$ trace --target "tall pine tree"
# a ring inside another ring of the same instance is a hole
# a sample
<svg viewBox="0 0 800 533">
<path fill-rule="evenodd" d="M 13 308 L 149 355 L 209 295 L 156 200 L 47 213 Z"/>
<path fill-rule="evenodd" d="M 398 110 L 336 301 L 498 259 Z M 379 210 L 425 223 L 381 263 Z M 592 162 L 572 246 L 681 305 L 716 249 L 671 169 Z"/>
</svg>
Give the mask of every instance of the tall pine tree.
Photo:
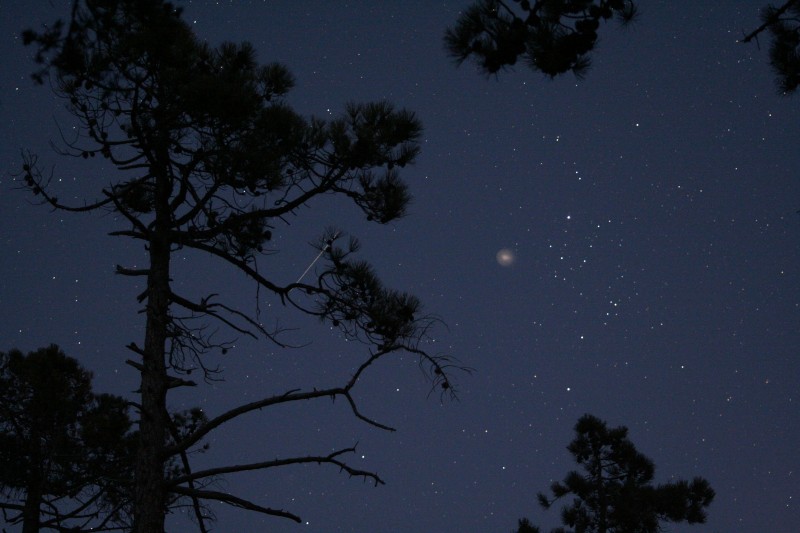
<svg viewBox="0 0 800 533">
<path fill-rule="evenodd" d="M 63 151 L 89 161 L 98 156 L 118 171 L 97 181 L 97 198 L 75 206 L 61 201 L 48 173 L 43 172 L 36 155 L 27 154 L 21 177 L 34 194 L 57 211 L 113 211 L 124 224 L 110 234 L 140 242 L 149 256 L 146 267 L 118 266 L 117 273 L 146 280 L 146 289 L 138 298 L 144 304 L 145 330 L 143 342 L 128 345 L 135 358 L 129 362 L 142 376 L 133 514 L 136 533 L 164 532 L 164 514 L 172 497 L 191 497 L 202 530 L 206 518 L 200 503 L 209 500 L 299 521 L 297 514 L 264 506 L 232 494 L 201 488 L 209 476 L 309 462 L 331 464 L 351 475 L 382 483 L 378 474 L 353 468 L 343 460 L 353 447 L 313 457 L 292 457 L 194 472 L 186 460 L 180 473 L 164 467 L 170 458 L 179 457 L 214 430 L 236 417 L 278 404 L 341 396 L 358 419 L 379 428 L 392 429 L 361 411 L 351 391 L 376 362 L 399 352 L 411 352 L 428 372 L 433 387 L 453 395 L 450 358 L 426 352 L 423 342 L 434 320 L 424 315 L 416 297 L 385 288 L 368 263 L 354 258 L 358 241 L 343 244 L 339 229 L 322 231 L 318 246 L 323 260 L 312 281 L 283 284 L 269 277 L 268 261 L 276 261 L 275 234 L 287 230 L 286 222 L 319 196 L 332 195 L 353 203 L 371 222 L 386 223 L 404 215 L 411 195 L 399 172 L 418 156 L 421 125 L 412 113 L 385 102 L 348 105 L 338 119 L 301 118 L 283 99 L 295 82 L 287 69 L 279 64 L 258 65 L 252 45 L 226 43 L 213 48 L 196 37 L 175 6 L 161 0 L 75 0 L 70 19 L 24 34 L 25 42 L 37 46 L 35 79 L 48 82 L 65 101 L 82 134 Z M 212 372 L 207 359 L 231 347 L 207 334 L 213 321 L 240 335 L 265 338 L 283 347 L 279 332 L 263 324 L 256 309 L 249 311 L 224 302 L 210 286 L 205 297 L 193 299 L 179 292 L 172 267 L 173 254 L 179 248 L 195 250 L 223 262 L 285 305 L 325 321 L 364 348 L 363 360 L 350 379 L 336 387 L 280 390 L 271 395 L 210 418 L 171 442 L 167 396 L 172 389 L 189 383 L 182 376 L 194 370 Z"/>
</svg>

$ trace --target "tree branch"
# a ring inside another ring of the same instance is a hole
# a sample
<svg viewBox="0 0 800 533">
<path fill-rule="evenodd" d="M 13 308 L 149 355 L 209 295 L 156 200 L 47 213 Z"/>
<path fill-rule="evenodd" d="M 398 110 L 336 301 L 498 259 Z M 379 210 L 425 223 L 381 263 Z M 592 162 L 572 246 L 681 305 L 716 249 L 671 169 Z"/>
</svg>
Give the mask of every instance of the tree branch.
<svg viewBox="0 0 800 533">
<path fill-rule="evenodd" d="M 47 188 L 52 179 L 52 172 L 49 178 L 44 178 L 40 170 L 37 166 L 38 159 L 37 156 L 29 152 L 23 152 L 22 156 L 24 160 L 22 177 L 25 183 L 25 187 L 29 188 L 35 195 L 41 195 L 45 202 L 55 209 L 72 212 L 85 212 L 97 210 L 112 203 L 112 199 L 107 197 L 106 199 L 97 201 L 83 206 L 71 206 L 60 203 L 57 197 L 48 193 Z M 21 174 L 14 174 L 15 178 Z"/>
<path fill-rule="evenodd" d="M 781 16 L 799 0 L 789 0 L 779 8 L 778 8 L 757 28 L 743 38 L 740 42 L 748 43 L 755 38 L 761 33 L 779 21 Z"/>
<path fill-rule="evenodd" d="M 208 531 L 206 527 L 202 510 L 198 497 L 194 495 L 190 496 L 192 503 L 192 507 L 200 529 L 202 533 L 207 533 Z M 175 442 L 179 441 L 180 435 L 172 416 L 171 418 L 167 412 L 167 418 L 169 421 L 169 430 L 172 437 Z M 182 464 L 186 475 L 191 475 L 191 466 L 189 462 L 187 453 L 183 450 L 180 454 Z M 194 480 L 189 479 L 187 482 L 189 490 L 195 490 Z"/>
<path fill-rule="evenodd" d="M 315 390 L 308 392 L 300 392 L 296 389 L 283 394 L 270 397 L 234 408 L 210 420 L 182 441 L 173 446 L 165 448 L 164 453 L 166 458 L 186 450 L 191 446 L 196 443 L 212 431 L 223 424 L 246 413 L 283 403 L 327 397 L 343 396 L 347 397 L 355 416 L 369 424 L 388 431 L 395 431 L 395 429 L 361 415 L 350 395 L 350 389 L 355 382 L 351 381 L 347 387 L 340 387 L 321 390 Z"/>
<path fill-rule="evenodd" d="M 244 261 L 231 256 L 231 255 L 217 248 L 204 243 L 191 240 L 187 240 L 182 242 L 185 246 L 207 252 L 221 258 L 227 262 L 237 267 L 254 280 L 260 285 L 270 290 L 284 298 L 286 289 L 274 284 L 261 275 Z"/>
<path fill-rule="evenodd" d="M 326 456 L 311 456 L 272 460 L 255 463 L 214 468 L 183 475 L 168 481 L 168 486 L 173 487 L 183 483 L 191 482 L 204 478 L 223 474 L 266 469 L 281 466 L 310 463 L 327 463 L 336 465 L 352 477 L 363 477 L 372 479 L 376 485 L 385 483 L 378 475 L 372 472 L 356 469 L 335 458 L 345 453 L 354 453 L 357 448 L 353 447 L 339 450 Z"/>
<path fill-rule="evenodd" d="M 299 523 L 301 522 L 300 517 L 290 512 L 263 507 L 248 501 L 224 492 L 193 489 L 185 487 L 177 486 L 170 489 L 172 492 L 187 496 L 203 499 L 215 500 L 232 506 L 273 516 L 287 518 Z"/>
</svg>

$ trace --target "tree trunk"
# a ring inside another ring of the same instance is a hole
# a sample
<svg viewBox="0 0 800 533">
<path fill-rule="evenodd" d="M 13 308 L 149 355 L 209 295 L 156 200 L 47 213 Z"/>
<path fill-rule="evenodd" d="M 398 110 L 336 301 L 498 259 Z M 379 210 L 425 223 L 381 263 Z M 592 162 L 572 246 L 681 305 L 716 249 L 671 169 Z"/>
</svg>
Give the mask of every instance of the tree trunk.
<svg viewBox="0 0 800 533">
<path fill-rule="evenodd" d="M 42 439 L 38 430 L 33 427 L 29 442 L 30 443 L 31 463 L 32 467 L 27 477 L 25 489 L 26 494 L 23 509 L 23 526 L 22 533 L 39 533 L 41 527 L 40 516 L 40 509 L 44 492 L 45 476 L 43 471 L 44 465 L 44 454 L 41 448 Z"/>
<path fill-rule="evenodd" d="M 30 479 L 26 488 L 26 497 L 23 512 L 23 526 L 22 533 L 39 533 L 40 529 L 40 508 L 42 497 L 42 487 L 41 479 Z"/>
<path fill-rule="evenodd" d="M 166 499 L 164 477 L 164 451 L 168 427 L 166 404 L 167 381 L 166 362 L 166 346 L 168 334 L 170 295 L 170 244 L 168 235 L 170 218 L 169 201 L 169 177 L 159 176 L 156 180 L 156 220 L 149 239 L 150 271 L 148 276 L 147 315 L 141 377 L 141 402 L 139 448 L 137 454 L 134 500 L 134 533 L 163 533 L 166 509 Z"/>
</svg>

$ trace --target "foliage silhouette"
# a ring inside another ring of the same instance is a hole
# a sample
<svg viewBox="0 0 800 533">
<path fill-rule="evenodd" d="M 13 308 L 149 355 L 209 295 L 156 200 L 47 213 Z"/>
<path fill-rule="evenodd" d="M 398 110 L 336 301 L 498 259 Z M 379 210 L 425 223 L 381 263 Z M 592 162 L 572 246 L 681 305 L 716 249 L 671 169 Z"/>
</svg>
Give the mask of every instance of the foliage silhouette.
<svg viewBox="0 0 800 533">
<path fill-rule="evenodd" d="M 523 518 L 518 520 L 518 527 L 511 533 L 540 533 L 540 529 L 532 524 L 527 518 Z"/>
<path fill-rule="evenodd" d="M 573 495 L 572 502 L 562 508 L 561 520 L 576 533 L 654 533 L 662 531 L 660 522 L 705 523 L 706 509 L 712 502 L 715 494 L 707 480 L 697 476 L 690 483 L 684 480 L 653 486 L 654 466 L 651 460 L 639 452 L 628 438 L 626 427 L 608 428 L 605 422 L 589 414 L 580 418 L 575 427 L 576 436 L 567 448 L 583 471 L 570 471 L 562 482 L 554 482 L 551 487 L 552 496 L 538 494 L 539 504 L 546 509 L 562 498 Z M 565 533 L 564 528 L 557 528 L 552 533 Z"/>
<path fill-rule="evenodd" d="M 600 25 L 615 16 L 624 23 L 632 21 L 637 15 L 637 6 L 632 0 L 588 0 L 566 1 L 542 0 L 505 2 L 501 0 L 477 0 L 459 16 L 454 27 L 446 30 L 445 43 L 447 51 L 460 64 L 472 56 L 484 73 L 491 75 L 506 67 L 515 65 L 519 58 L 523 57 L 529 67 L 552 77 L 571 71 L 581 78 L 590 65 L 590 53 L 597 42 Z"/>
<path fill-rule="evenodd" d="M 598 41 L 598 33 L 602 23 L 615 17 L 625 25 L 634 20 L 639 12 L 635 0 L 476 0 L 458 18 L 454 26 L 446 30 L 444 40 L 446 49 L 459 65 L 471 57 L 486 75 L 495 75 L 501 70 L 515 65 L 520 58 L 524 58 L 527 66 L 552 78 L 570 71 L 580 78 L 584 76 L 591 63 L 590 55 Z M 800 84 L 800 0 L 787 0 L 778 7 L 767 5 L 762 12 L 762 25 L 742 38 L 741 42 L 747 43 L 755 39 L 765 30 L 772 35 L 769 52 L 770 62 L 776 74 L 779 88 L 783 94 L 793 93 Z"/>
<path fill-rule="evenodd" d="M 45 529 L 105 531 L 128 524 L 130 514 L 129 481 L 133 474 L 135 441 L 132 434 L 127 401 L 117 396 L 93 393 L 91 387 L 92 375 L 56 346 L 52 345 L 24 355 L 18 350 L 0 354 L 0 487 L 3 497 L 0 507 L 8 524 L 22 523 L 24 533 Z"/>
<path fill-rule="evenodd" d="M 77 120 L 81 135 L 63 143 L 62 155 L 91 160 L 99 155 L 119 173 L 97 182 L 98 198 L 76 206 L 60 202 L 51 173 L 43 172 L 36 155 L 26 152 L 20 181 L 52 209 L 74 212 L 111 211 L 125 224 L 110 234 L 142 242 L 150 260 L 146 267 L 116 267 L 119 275 L 145 278 L 147 288 L 139 297 L 146 318 L 144 343 L 127 345 L 136 358 L 127 362 L 141 373 L 139 427 L 133 508 L 135 532 L 163 532 L 165 510 L 176 497 L 189 497 L 202 532 L 209 517 L 201 502 L 211 500 L 266 514 L 301 521 L 295 513 L 263 506 L 234 495 L 202 487 L 210 478 L 224 474 L 310 462 L 331 465 L 352 476 L 382 484 L 379 474 L 350 467 L 345 461 L 353 446 L 316 456 L 300 456 L 192 472 L 187 455 L 204 437 L 234 418 L 283 403 L 342 397 L 356 418 L 377 428 L 393 429 L 362 412 L 351 391 L 377 361 L 402 351 L 413 354 L 441 396 L 455 396 L 451 372 L 461 367 L 448 356 L 425 350 L 429 330 L 438 320 L 424 314 L 420 302 L 412 296 L 386 288 L 368 263 L 353 257 L 359 246 L 355 238 L 344 244 L 340 229 L 326 229 L 318 241 L 321 260 L 312 282 L 283 283 L 263 273 L 275 271 L 262 265 L 276 259 L 275 235 L 314 198 L 332 195 L 352 202 L 371 221 L 384 224 L 405 215 L 410 196 L 399 170 L 415 161 L 422 126 L 412 113 L 385 102 L 348 105 L 340 117 L 330 121 L 299 116 L 283 99 L 295 82 L 287 69 L 279 64 L 258 65 L 252 45 L 225 43 L 215 49 L 199 40 L 181 17 L 181 10 L 162 0 L 74 0 L 70 19 L 23 33 L 25 43 L 36 45 L 37 82 L 48 81 Z M 334 387 L 289 388 L 199 422 L 184 434 L 171 436 L 166 396 L 177 387 L 196 384 L 182 377 L 196 371 L 209 381 L 217 376 L 209 358 L 232 349 L 234 343 L 211 334 L 219 324 L 235 335 L 266 339 L 286 348 L 280 328 L 266 326 L 257 307 L 249 311 L 226 304 L 211 288 L 202 299 L 179 294 L 170 266 L 177 249 L 193 249 L 223 262 L 285 307 L 321 319 L 364 348 L 364 356 L 349 380 Z M 179 469 L 164 468 L 171 459 Z"/>
<path fill-rule="evenodd" d="M 761 12 L 762 24 L 741 40 L 746 43 L 756 39 L 763 31 L 769 31 L 772 36 L 769 51 L 770 62 L 776 74 L 779 90 L 784 94 L 794 93 L 800 83 L 800 0 L 789 0 L 777 8 L 770 4 Z"/>
</svg>

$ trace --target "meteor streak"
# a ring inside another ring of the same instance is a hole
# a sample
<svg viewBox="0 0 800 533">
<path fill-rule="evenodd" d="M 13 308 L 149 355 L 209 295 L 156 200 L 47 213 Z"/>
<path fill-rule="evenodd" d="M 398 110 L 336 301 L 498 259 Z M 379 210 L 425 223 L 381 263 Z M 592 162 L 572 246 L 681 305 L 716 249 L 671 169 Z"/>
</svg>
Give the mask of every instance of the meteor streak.
<svg viewBox="0 0 800 533">
<path fill-rule="evenodd" d="M 339 230 L 334 235 L 322 249 L 308 266 L 297 280 L 296 283 L 300 283 L 301 281 L 309 271 L 325 252 L 330 248 L 332 243 L 341 233 Z"/>
</svg>

